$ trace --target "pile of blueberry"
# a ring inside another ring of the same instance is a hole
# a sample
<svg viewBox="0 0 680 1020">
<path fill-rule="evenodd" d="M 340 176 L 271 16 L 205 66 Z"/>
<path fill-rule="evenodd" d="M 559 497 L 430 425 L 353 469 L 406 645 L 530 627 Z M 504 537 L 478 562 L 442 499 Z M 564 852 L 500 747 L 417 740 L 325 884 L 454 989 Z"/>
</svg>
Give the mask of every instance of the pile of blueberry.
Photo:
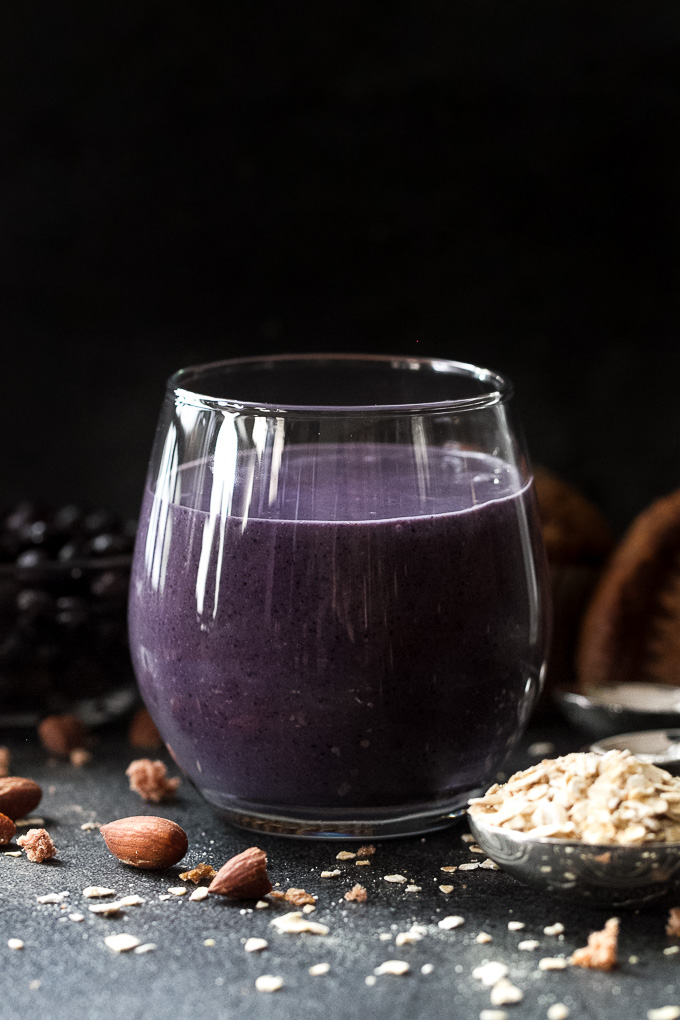
<svg viewBox="0 0 680 1020">
<path fill-rule="evenodd" d="M 136 522 L 123 520 L 106 510 L 87 510 L 75 505 L 66 505 L 50 511 L 27 502 L 15 506 L 0 519 L 0 717 L 23 713 L 38 714 L 69 709 L 83 699 L 98 699 L 133 682 L 126 635 L 126 607 L 131 558 Z"/>
</svg>

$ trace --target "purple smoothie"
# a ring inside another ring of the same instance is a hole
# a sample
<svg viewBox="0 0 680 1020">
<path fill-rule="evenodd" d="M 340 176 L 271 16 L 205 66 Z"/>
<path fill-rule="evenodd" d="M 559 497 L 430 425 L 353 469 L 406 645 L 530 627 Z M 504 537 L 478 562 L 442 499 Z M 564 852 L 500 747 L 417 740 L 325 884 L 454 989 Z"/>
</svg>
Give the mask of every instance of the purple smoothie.
<svg viewBox="0 0 680 1020">
<path fill-rule="evenodd" d="M 488 781 L 518 735 L 534 699 L 545 651 L 543 554 L 535 532 L 532 492 L 506 463 L 484 455 L 430 448 L 423 459 L 410 447 L 354 445 L 340 447 L 286 447 L 274 480 L 259 488 L 256 471 L 246 513 L 228 517 L 215 502 L 214 464 L 205 460 L 184 466 L 175 477 L 173 501 L 147 491 L 142 510 L 129 603 L 131 648 L 142 695 L 177 761 L 211 801 L 223 807 L 311 817 L 317 807 L 342 817 L 377 817 L 387 809 L 431 807 L 433 803 L 463 803 L 467 793 Z M 237 462 L 237 473 L 247 472 L 249 464 Z"/>
</svg>

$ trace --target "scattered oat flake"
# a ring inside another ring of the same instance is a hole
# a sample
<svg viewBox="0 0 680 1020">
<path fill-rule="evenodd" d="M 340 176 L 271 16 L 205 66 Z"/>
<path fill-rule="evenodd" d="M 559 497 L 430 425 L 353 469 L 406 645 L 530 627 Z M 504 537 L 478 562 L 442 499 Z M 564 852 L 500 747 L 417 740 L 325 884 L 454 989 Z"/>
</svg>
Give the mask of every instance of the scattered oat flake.
<svg viewBox="0 0 680 1020">
<path fill-rule="evenodd" d="M 341 873 L 340 869 L 336 869 L 334 870 L 322 871 L 319 876 L 326 879 L 331 878 L 338 877 Z"/>
<path fill-rule="evenodd" d="M 481 944 L 487 944 L 493 941 L 492 936 L 485 932 L 481 932 L 475 937 L 475 942 Z"/>
<path fill-rule="evenodd" d="M 141 944 L 139 938 L 126 933 L 110 935 L 105 937 L 104 942 L 108 948 L 115 952 L 126 952 L 134 949 Z"/>
<path fill-rule="evenodd" d="M 523 992 L 506 978 L 502 978 L 492 987 L 490 995 L 490 1001 L 492 1006 L 498 1006 L 512 1004 L 522 1001 L 523 997 Z"/>
<path fill-rule="evenodd" d="M 89 912 L 98 915 L 109 916 L 117 914 L 121 908 L 121 903 L 117 901 L 114 901 L 105 903 L 95 904 L 88 907 Z"/>
<path fill-rule="evenodd" d="M 316 906 L 312 904 L 305 904 L 302 908 L 303 914 L 310 914 L 316 910 Z"/>
<path fill-rule="evenodd" d="M 430 963 L 427 963 L 421 966 L 421 973 L 426 976 L 434 972 L 434 965 Z"/>
<path fill-rule="evenodd" d="M 527 750 L 528 755 L 532 757 L 544 758 L 554 753 L 555 749 L 555 745 L 553 743 L 546 741 L 539 741 L 531 744 Z"/>
<path fill-rule="evenodd" d="M 356 866 L 369 866 L 371 862 L 368 860 L 356 860 L 355 863 Z"/>
<path fill-rule="evenodd" d="M 480 1012 L 480 1020 L 508 1020 L 508 1014 L 505 1010 L 497 1009 L 485 1009 Z"/>
<path fill-rule="evenodd" d="M 330 964 L 326 962 L 322 962 L 311 966 L 308 969 L 308 973 L 312 976 L 321 976 L 327 974 L 330 970 Z"/>
<path fill-rule="evenodd" d="M 203 945 L 207 947 L 212 947 L 216 945 L 215 939 L 211 938 L 208 938 L 203 941 Z"/>
<path fill-rule="evenodd" d="M 68 915 L 68 919 L 73 922 L 81 922 L 85 920 L 85 915 L 78 913 L 71 913 Z"/>
<path fill-rule="evenodd" d="M 638 957 L 634 955 L 630 955 L 628 959 L 629 964 L 634 965 L 639 963 L 639 957 Z"/>
<path fill-rule="evenodd" d="M 247 939 L 244 945 L 244 950 L 247 952 L 256 952 L 264 950 L 268 947 L 268 942 L 264 938 L 252 937 Z"/>
<path fill-rule="evenodd" d="M 69 894 L 68 890 L 60 893 L 51 893 L 37 897 L 37 902 L 40 904 L 57 904 L 62 902 Z"/>
<path fill-rule="evenodd" d="M 326 925 L 308 920 L 304 918 L 301 911 L 294 911 L 275 918 L 269 923 L 281 933 L 295 934 L 308 933 L 323 936 L 329 934 L 329 929 Z"/>
<path fill-rule="evenodd" d="M 87 898 L 100 898 L 115 895 L 115 890 L 106 887 L 90 886 L 83 889 L 82 894 Z"/>
<path fill-rule="evenodd" d="M 663 955 L 675 955 L 680 952 L 680 947 L 676 945 L 672 945 L 663 949 Z"/>
<path fill-rule="evenodd" d="M 396 874 L 384 876 L 384 880 L 391 883 L 399 883 L 399 884 L 407 882 L 407 878 L 402 875 Z"/>
<path fill-rule="evenodd" d="M 480 869 L 493 870 L 500 870 L 498 865 L 492 860 L 487 857 L 483 862 L 479 862 L 478 866 Z"/>
<path fill-rule="evenodd" d="M 533 939 L 527 939 L 519 942 L 517 946 L 518 950 L 527 951 L 532 951 L 538 948 L 540 944 L 537 940 Z"/>
<path fill-rule="evenodd" d="M 376 852 L 375 846 L 371 845 L 364 845 L 359 848 L 356 853 L 357 857 L 368 857 L 372 855 Z"/>
<path fill-rule="evenodd" d="M 15 820 L 15 824 L 17 828 L 41 827 L 45 824 L 45 820 L 40 817 L 32 817 Z"/>
<path fill-rule="evenodd" d="M 255 989 L 260 992 L 271 993 L 278 991 L 285 985 L 282 977 L 270 975 L 260 975 L 255 981 Z"/>
<path fill-rule="evenodd" d="M 438 887 L 441 892 L 448 895 L 454 890 L 454 885 L 443 884 L 445 885 L 439 885 Z"/>
<path fill-rule="evenodd" d="M 405 892 L 410 893 L 416 893 L 422 891 L 422 887 L 412 884 L 410 884 L 405 887 Z"/>
<path fill-rule="evenodd" d="M 93 821 L 89 821 L 81 824 L 80 829 L 83 831 L 92 831 L 101 829 L 101 824 Z"/>
<path fill-rule="evenodd" d="M 160 902 L 161 901 L 167 901 L 172 899 L 172 898 L 171 894 L 167 893 L 163 894 L 160 894 L 158 898 Z"/>
<path fill-rule="evenodd" d="M 377 976 L 387 975 L 402 976 L 407 974 L 410 970 L 410 966 L 406 961 L 392 960 L 388 960 L 383 963 L 374 969 L 374 974 Z"/>
<path fill-rule="evenodd" d="M 459 866 L 459 871 L 470 871 L 478 869 L 481 865 L 477 862 L 471 862 L 467 863 L 464 863 Z"/>
<path fill-rule="evenodd" d="M 17 844 L 23 848 L 29 861 L 36 863 L 41 863 L 55 857 L 57 853 L 57 848 L 54 843 L 49 834 L 44 828 L 31 828 L 26 835 L 20 837 L 16 840 Z"/>
<path fill-rule="evenodd" d="M 415 944 L 422 940 L 423 936 L 421 933 L 412 930 L 410 931 L 398 933 L 395 939 L 395 945 L 399 947 L 406 944 Z"/>
<path fill-rule="evenodd" d="M 463 842 L 470 843 L 474 843 L 474 836 L 470 833 L 463 833 L 460 838 Z"/>
<path fill-rule="evenodd" d="M 285 900 L 290 903 L 296 906 L 310 905 L 314 905 L 317 899 L 311 894 L 301 888 L 290 887 L 285 894 Z"/>
<path fill-rule="evenodd" d="M 464 918 L 456 915 L 451 915 L 444 918 L 438 922 L 438 928 L 445 930 L 449 930 L 457 928 L 464 924 Z"/>
<path fill-rule="evenodd" d="M 680 1016 L 680 1007 L 670 1005 L 660 1007 L 658 1008 L 648 1010 L 647 1015 L 648 1020 L 677 1020 Z"/>
<path fill-rule="evenodd" d="M 192 891 L 189 897 L 190 901 L 200 901 L 205 900 L 208 896 L 208 890 L 205 886 L 196 889 Z"/>
<path fill-rule="evenodd" d="M 563 924 L 559 922 L 552 925 L 544 927 L 543 931 L 545 935 L 551 936 L 555 936 L 563 933 L 565 929 Z"/>
<path fill-rule="evenodd" d="M 472 974 L 473 978 L 481 981 L 483 985 L 491 987 L 506 977 L 509 972 L 509 968 L 505 964 L 495 961 L 489 961 L 473 969 Z"/>
<path fill-rule="evenodd" d="M 368 975 L 364 980 L 366 985 L 370 987 L 375 985 L 378 979 L 373 975 Z"/>
<path fill-rule="evenodd" d="M 10 938 L 7 943 L 8 947 L 13 950 L 20 950 L 24 949 L 25 944 L 21 939 L 17 938 Z"/>
<path fill-rule="evenodd" d="M 255 909 L 267 909 L 271 906 L 267 901 L 263 900 L 258 900 L 255 905 Z"/>
<path fill-rule="evenodd" d="M 520 921 L 512 920 L 508 922 L 507 927 L 509 931 L 519 931 L 525 929 L 525 923 Z"/>
<path fill-rule="evenodd" d="M 367 899 L 367 891 L 365 887 L 359 884 L 355 884 L 349 891 L 344 894 L 344 899 L 348 901 L 359 902 L 365 902 Z"/>
<path fill-rule="evenodd" d="M 547 1009 L 547 1020 L 567 1020 L 570 1013 L 569 1009 L 564 1003 L 554 1003 Z"/>
<path fill-rule="evenodd" d="M 482 848 L 475 844 L 468 847 L 470 853 L 483 854 L 486 852 Z"/>
<path fill-rule="evenodd" d="M 457 866 L 444 866 L 439 869 L 443 872 L 450 873 L 456 872 L 455 871 L 457 870 Z"/>
<path fill-rule="evenodd" d="M 157 945 L 153 943 L 144 943 L 146 944 L 139 945 L 134 948 L 134 953 L 137 955 L 144 955 L 148 953 L 156 950 Z"/>
<path fill-rule="evenodd" d="M 196 884 L 203 880 L 213 879 L 217 873 L 215 869 L 207 863 L 201 862 L 193 869 L 180 873 L 179 878 L 183 881 L 190 881 Z"/>
<path fill-rule="evenodd" d="M 543 971 L 562 970 L 567 968 L 569 962 L 563 957 L 546 957 L 539 960 L 538 965 L 539 970 Z"/>
<path fill-rule="evenodd" d="M 22 856 L 21 851 L 4 851 L 3 854 L 5 856 L 16 857 L 20 857 Z"/>
<path fill-rule="evenodd" d="M 619 925 L 619 919 L 615 917 L 607 921 L 603 930 L 593 932 L 589 935 L 587 946 L 576 950 L 571 957 L 571 965 L 592 969 L 608 971 L 614 969 L 617 965 L 617 952 Z"/>
<path fill-rule="evenodd" d="M 340 851 L 336 856 L 336 860 L 346 860 L 355 859 L 357 856 L 357 854 L 352 852 L 346 851 Z"/>
<path fill-rule="evenodd" d="M 393 934 L 384 932 L 379 934 L 379 940 L 382 941 L 391 941 L 393 938 Z"/>
<path fill-rule="evenodd" d="M 130 894 L 123 897 L 118 901 L 121 906 L 138 906 L 143 905 L 146 901 L 145 899 L 136 894 Z"/>
<path fill-rule="evenodd" d="M 185 887 L 168 887 L 168 892 L 172 895 L 177 897 L 181 897 L 185 895 L 187 891 Z"/>
</svg>

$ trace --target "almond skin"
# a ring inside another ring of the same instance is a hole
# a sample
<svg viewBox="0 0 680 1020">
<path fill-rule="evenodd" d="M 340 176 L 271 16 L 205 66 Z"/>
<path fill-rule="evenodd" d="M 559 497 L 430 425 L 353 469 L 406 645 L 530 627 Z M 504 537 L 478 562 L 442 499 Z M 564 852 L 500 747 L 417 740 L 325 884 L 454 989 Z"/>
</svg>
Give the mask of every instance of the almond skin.
<svg viewBox="0 0 680 1020">
<path fill-rule="evenodd" d="M 36 808 L 42 798 L 42 791 L 40 786 L 32 780 L 19 777 L 0 778 L 0 812 L 13 820 L 27 816 Z"/>
<path fill-rule="evenodd" d="M 86 730 L 80 719 L 76 715 L 63 714 L 49 716 L 43 719 L 38 728 L 38 736 L 43 747 L 51 754 L 62 757 L 68 757 L 72 750 L 83 747 L 86 737 Z"/>
<path fill-rule="evenodd" d="M 237 899 L 259 899 L 273 890 L 266 870 L 267 858 L 264 851 L 256 847 L 250 847 L 225 863 L 219 871 L 209 887 L 209 892 Z"/>
<path fill-rule="evenodd" d="M 5 845 L 11 842 L 16 832 L 16 827 L 14 823 L 7 815 L 0 813 L 0 845 Z"/>
<path fill-rule="evenodd" d="M 188 847 L 188 838 L 183 829 L 176 823 L 164 818 L 153 816 L 130 816 L 104 825 L 100 830 L 109 851 L 123 863 L 142 869 L 153 870 L 165 869 L 179 862 L 186 854 Z"/>
</svg>

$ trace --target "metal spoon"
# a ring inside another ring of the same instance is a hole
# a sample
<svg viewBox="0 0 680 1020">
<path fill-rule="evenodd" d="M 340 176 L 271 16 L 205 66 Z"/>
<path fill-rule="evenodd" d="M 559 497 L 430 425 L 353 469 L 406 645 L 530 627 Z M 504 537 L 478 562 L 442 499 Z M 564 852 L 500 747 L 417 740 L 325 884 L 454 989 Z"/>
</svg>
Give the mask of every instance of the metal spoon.
<svg viewBox="0 0 680 1020">
<path fill-rule="evenodd" d="M 648 843 L 640 845 L 594 845 L 560 838 L 535 838 L 528 834 L 489 825 L 468 812 L 469 826 L 478 844 L 490 858 L 504 870 L 521 881 L 561 898 L 586 902 L 594 906 L 621 907 L 635 907 L 660 901 L 680 894 L 680 843 Z"/>
</svg>

